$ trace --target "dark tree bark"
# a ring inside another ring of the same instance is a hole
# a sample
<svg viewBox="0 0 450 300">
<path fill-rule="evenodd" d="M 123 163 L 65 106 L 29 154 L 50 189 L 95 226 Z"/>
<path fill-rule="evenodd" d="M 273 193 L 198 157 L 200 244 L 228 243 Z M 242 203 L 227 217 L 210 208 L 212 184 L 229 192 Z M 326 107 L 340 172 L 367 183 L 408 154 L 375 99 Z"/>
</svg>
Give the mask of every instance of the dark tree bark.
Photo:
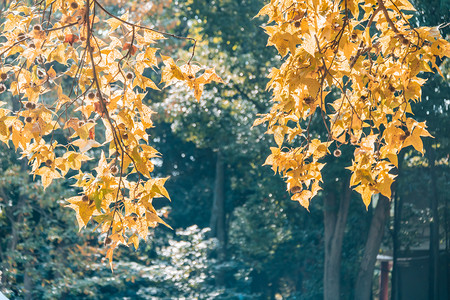
<svg viewBox="0 0 450 300">
<path fill-rule="evenodd" d="M 340 297 L 340 274 L 342 247 L 351 196 L 351 190 L 348 185 L 348 180 L 343 185 L 343 192 L 342 192 L 339 200 L 336 199 L 336 195 L 333 193 L 328 193 L 324 200 L 324 236 L 325 251 L 324 274 L 324 300 L 338 300 Z"/>
<path fill-rule="evenodd" d="M 354 300 L 370 300 L 373 275 L 377 254 L 381 244 L 384 232 L 385 224 L 389 214 L 390 201 L 387 197 L 380 195 L 370 226 L 369 232 L 366 243 L 355 286 L 355 291 Z"/>
<path fill-rule="evenodd" d="M 391 300 L 401 300 L 401 290 L 399 287 L 399 282 L 400 278 L 398 268 L 398 259 L 401 247 L 401 241 L 399 237 L 399 234 L 401 230 L 402 220 L 403 203 L 404 203 L 402 194 L 401 190 L 396 188 L 394 196 L 394 226 L 392 234 L 393 246 L 393 265 L 392 269 L 391 292 Z M 399 181 L 402 173 L 402 168 L 404 157 L 404 152 L 401 152 L 398 156 L 398 176 L 397 178 Z M 393 184 L 397 187 L 398 181 Z"/>
<path fill-rule="evenodd" d="M 398 287 L 399 282 L 398 261 L 399 253 L 401 246 L 401 242 L 399 238 L 399 233 L 401 229 L 402 211 L 403 206 L 403 202 L 401 196 L 397 192 L 394 199 L 394 220 L 393 237 L 392 235 L 393 243 L 393 260 L 392 279 L 391 296 L 392 300 L 397 300 L 401 299 L 401 291 Z"/>
<path fill-rule="evenodd" d="M 210 236 L 218 238 L 218 260 L 221 262 L 225 260 L 226 256 L 226 226 L 225 203 L 225 196 L 224 187 L 225 175 L 224 160 L 222 154 L 220 150 L 217 152 L 216 165 L 215 181 L 214 190 L 213 203 L 210 221 L 210 225 L 211 231 Z M 216 275 L 216 286 L 223 286 L 225 283 L 225 270 L 220 269 Z"/>
<path fill-rule="evenodd" d="M 435 170 L 435 151 L 431 145 L 427 150 L 429 163 L 429 170 L 431 181 L 430 185 L 431 189 L 430 198 L 430 204 L 431 216 L 430 229 L 429 260 L 429 300 L 439 300 L 439 226 L 438 203 L 437 183 L 437 178 Z"/>
<path fill-rule="evenodd" d="M 219 244 L 219 254 L 220 258 L 224 259 L 226 252 L 226 239 L 225 216 L 225 210 L 224 179 L 224 163 L 222 154 L 221 154 L 220 149 L 217 154 L 216 163 L 215 181 L 213 201 L 212 211 L 210 220 L 211 236 L 218 238 Z"/>
</svg>

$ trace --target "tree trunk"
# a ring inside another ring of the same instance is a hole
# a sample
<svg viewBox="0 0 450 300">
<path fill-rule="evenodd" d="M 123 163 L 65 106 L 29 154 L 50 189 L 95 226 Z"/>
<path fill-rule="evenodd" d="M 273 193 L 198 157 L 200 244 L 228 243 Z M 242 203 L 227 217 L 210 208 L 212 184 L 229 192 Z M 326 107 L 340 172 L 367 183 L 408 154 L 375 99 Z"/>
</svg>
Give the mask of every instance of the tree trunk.
<svg viewBox="0 0 450 300">
<path fill-rule="evenodd" d="M 24 299 L 27 300 L 31 300 L 32 298 L 32 293 L 33 283 L 31 278 L 29 275 L 29 271 L 27 267 L 26 267 L 24 271 Z"/>
<path fill-rule="evenodd" d="M 213 201 L 212 211 L 210 220 L 211 236 L 218 238 L 219 244 L 219 256 L 224 259 L 226 252 L 226 240 L 225 217 L 225 206 L 224 183 L 224 163 L 222 155 L 219 149 L 217 154 L 216 167 L 215 181 Z"/>
<path fill-rule="evenodd" d="M 380 194 L 379 198 L 370 226 L 369 232 L 365 246 L 364 251 L 357 278 L 354 297 L 355 300 L 370 300 L 372 287 L 372 282 L 376 259 L 377 254 L 381 244 L 384 232 L 385 225 L 389 212 L 390 203 L 388 198 Z"/>
<path fill-rule="evenodd" d="M 218 258 L 219 262 L 224 262 L 226 255 L 226 235 L 225 212 L 225 203 L 224 186 L 225 174 L 223 157 L 219 149 L 217 153 L 216 166 L 215 183 L 214 190 L 213 203 L 210 221 L 211 235 L 212 237 L 216 237 L 218 240 Z M 225 283 L 225 270 L 219 268 L 216 275 L 216 286 L 223 286 Z"/>
<path fill-rule="evenodd" d="M 430 202 L 431 218 L 430 227 L 429 264 L 429 300 L 439 300 L 439 225 L 438 204 L 437 181 L 437 177 L 435 173 L 435 153 L 434 148 L 430 146 L 427 150 L 429 162 L 429 169 L 431 181 L 430 185 L 431 189 L 430 198 Z"/>
<path fill-rule="evenodd" d="M 335 194 L 328 194 L 324 200 L 324 236 L 325 251 L 324 274 L 324 281 L 323 285 L 324 291 L 324 300 L 338 300 L 340 297 L 340 275 L 341 257 L 343 240 L 347 219 L 351 195 L 351 190 L 348 185 L 348 180 L 343 185 L 343 192 L 341 195 L 339 203 L 338 202 Z"/>
<path fill-rule="evenodd" d="M 397 300 L 401 299 L 401 291 L 399 288 L 399 281 L 398 262 L 399 252 L 401 248 L 401 242 L 399 238 L 399 233 L 401 229 L 403 202 L 401 197 L 397 191 L 394 200 L 394 219 L 393 238 L 392 236 L 393 242 L 393 266 L 392 271 L 391 290 L 391 294 L 392 300 Z"/>
</svg>

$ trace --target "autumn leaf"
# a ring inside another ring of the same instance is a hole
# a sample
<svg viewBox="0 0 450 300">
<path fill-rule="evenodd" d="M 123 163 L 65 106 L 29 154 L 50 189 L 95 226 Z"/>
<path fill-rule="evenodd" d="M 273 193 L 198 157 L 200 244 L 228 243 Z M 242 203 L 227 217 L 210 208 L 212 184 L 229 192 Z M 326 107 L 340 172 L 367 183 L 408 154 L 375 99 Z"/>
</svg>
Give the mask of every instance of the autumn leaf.
<svg viewBox="0 0 450 300">
<path fill-rule="evenodd" d="M 328 155 L 333 144 L 338 148 L 344 144 L 351 144 L 354 149 L 352 164 L 348 169 L 352 172 L 350 184 L 361 196 L 367 208 L 373 195 L 379 193 L 387 197 L 391 196 L 391 186 L 395 178 L 388 172 L 399 163 L 397 156 L 401 149 L 411 145 L 423 154 L 422 137 L 430 137 L 425 125 L 407 116 L 413 115 L 411 103 L 420 101 L 422 85 L 426 82 L 419 74 L 432 71 L 432 67 L 437 69 L 436 60 L 448 54 L 450 43 L 441 38 L 438 29 L 425 27 L 414 28 L 412 24 L 406 21 L 411 15 L 413 7 L 409 1 L 403 0 L 396 5 L 380 2 L 367 6 L 347 1 L 335 4 L 332 10 L 326 1 L 319 2 L 325 9 L 308 9 L 304 11 L 303 2 L 272 1 L 259 11 L 258 16 L 267 15 L 269 20 L 264 28 L 268 36 L 268 46 L 274 46 L 282 60 L 279 67 L 273 68 L 269 75 L 268 90 L 272 91 L 272 106 L 269 112 L 261 116 L 254 122 L 254 126 L 267 123 L 267 134 L 273 135 L 276 146 L 264 163 L 285 178 L 288 188 L 304 185 L 304 189 L 291 197 L 307 208 L 311 198 L 315 196 L 321 177 L 321 169 L 313 167 L 319 160 Z M 324 124 L 326 134 L 317 138 L 311 138 L 318 133 L 310 132 L 310 124 Z M 344 148 L 332 151 L 337 160 L 342 154 Z M 334 100 L 326 98 L 332 90 L 334 95 Z"/>
</svg>

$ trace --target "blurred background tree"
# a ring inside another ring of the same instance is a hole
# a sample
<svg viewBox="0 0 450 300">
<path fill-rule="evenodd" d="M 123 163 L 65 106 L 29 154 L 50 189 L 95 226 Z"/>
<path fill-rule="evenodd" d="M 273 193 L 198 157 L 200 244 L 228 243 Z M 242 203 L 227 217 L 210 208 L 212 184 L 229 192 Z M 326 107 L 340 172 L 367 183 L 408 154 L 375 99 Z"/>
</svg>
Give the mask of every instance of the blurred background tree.
<svg viewBox="0 0 450 300">
<path fill-rule="evenodd" d="M 257 115 L 268 111 L 270 97 L 265 90 L 269 71 L 281 58 L 275 56 L 274 49 L 265 47 L 267 38 L 261 27 L 263 20 L 253 18 L 266 2 L 261 0 L 180 0 L 176 1 L 105 1 L 109 9 L 120 15 L 130 8 L 132 18 L 146 21 L 175 34 L 199 39 L 195 60 L 214 65 L 226 84 L 207 87 L 199 104 L 187 90 L 184 97 L 179 97 L 184 88 L 176 85 L 166 89 L 164 93 L 149 92 L 146 100 L 157 112 L 152 143 L 164 156 L 157 161 L 159 175 L 171 176 L 167 184 L 173 203 L 163 200 L 155 203 L 164 213 L 174 231 L 160 227 L 155 230 L 151 242 L 143 243 L 133 255 L 118 256 L 113 274 L 102 259 L 96 234 L 78 233 L 74 214 L 60 205 L 65 193 L 70 193 L 70 180 L 43 192 L 24 171 L 14 152 L 5 148 L 1 153 L 0 203 L 1 291 L 11 298 L 42 299 L 163 299 L 186 298 L 212 299 L 323 299 L 324 255 L 334 233 L 339 235 L 333 267 L 340 274 L 340 299 L 352 299 L 367 236 L 375 208 L 370 206 L 367 212 L 361 201 L 347 189 L 349 174 L 342 169 L 349 165 L 353 149 L 342 147 L 342 157 L 327 157 L 328 167 L 324 176 L 323 192 L 312 203 L 309 213 L 291 200 L 282 180 L 267 167 L 262 167 L 272 141 L 264 134 L 262 126 L 250 128 Z M 448 111 L 450 91 L 448 65 L 442 65 L 447 78 L 429 77 L 423 92 L 423 101 L 414 108 L 418 120 L 426 120 L 434 139 L 428 139 L 424 158 L 413 151 L 403 153 L 395 196 L 388 222 L 383 244 L 383 251 L 394 250 L 394 258 L 423 241 L 423 237 L 413 235 L 421 225 L 439 227 L 448 252 L 449 212 L 447 195 L 449 172 L 448 166 L 449 140 Z M 416 1 L 420 8 L 416 22 L 436 26 L 449 18 L 433 12 L 427 1 Z M 188 46 L 179 41 L 166 40 L 173 51 L 181 51 L 179 57 L 188 57 Z M 311 124 L 315 135 L 324 134 L 316 124 Z M 147 75 L 158 81 L 157 75 L 149 71 Z M 121 247 L 120 252 L 134 250 Z M 424 205 L 422 199 L 431 200 Z"/>
</svg>

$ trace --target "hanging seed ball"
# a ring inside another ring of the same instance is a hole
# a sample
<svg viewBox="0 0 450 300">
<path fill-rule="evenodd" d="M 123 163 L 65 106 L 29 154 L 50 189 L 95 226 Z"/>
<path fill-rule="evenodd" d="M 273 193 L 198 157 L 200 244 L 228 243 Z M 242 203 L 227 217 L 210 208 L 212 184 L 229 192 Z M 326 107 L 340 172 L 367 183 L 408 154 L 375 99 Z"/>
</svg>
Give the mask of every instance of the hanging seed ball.
<svg viewBox="0 0 450 300">
<path fill-rule="evenodd" d="M 95 93 L 93 92 L 89 92 L 87 96 L 88 98 L 88 99 L 92 100 L 95 99 Z"/>
<path fill-rule="evenodd" d="M 334 149 L 333 155 L 336 157 L 340 157 L 342 155 L 342 151 L 340 149 L 336 149 L 335 151 Z"/>
<path fill-rule="evenodd" d="M 42 29 L 41 25 L 37 24 L 35 26 L 34 24 L 33 30 L 37 31 L 41 31 Z"/>
<path fill-rule="evenodd" d="M 77 2 L 73 1 L 75 2 L 71 2 L 70 7 L 73 9 L 77 9 L 79 7 Z"/>
<path fill-rule="evenodd" d="M 399 136 L 400 140 L 404 141 L 409 135 L 410 137 L 410 133 L 409 130 L 406 129 L 404 133 Z"/>
<path fill-rule="evenodd" d="M 395 92 L 396 89 L 395 88 L 393 85 L 389 85 L 389 89 L 391 92 Z"/>
<path fill-rule="evenodd" d="M 133 73 L 131 72 L 127 72 L 126 74 L 126 78 L 129 80 L 131 80 L 133 77 Z"/>
<path fill-rule="evenodd" d="M 112 165 L 110 168 L 110 172 L 114 175 L 118 173 L 118 171 L 119 171 L 117 166 L 116 165 Z"/>
<path fill-rule="evenodd" d="M 28 117 L 27 116 L 25 120 L 27 123 L 31 123 L 33 119 L 31 119 L 33 118 L 29 116 Z"/>
<path fill-rule="evenodd" d="M 122 134 L 122 138 L 126 140 L 127 138 L 128 140 L 128 135 L 126 132 Z"/>
<path fill-rule="evenodd" d="M 351 39 L 354 40 L 356 40 L 358 36 L 356 35 L 358 34 L 354 33 L 351 35 Z"/>
<path fill-rule="evenodd" d="M 105 245 L 107 245 L 111 243 L 111 238 L 110 237 L 106 237 L 105 240 Z"/>
<path fill-rule="evenodd" d="M 309 97 L 306 97 L 303 99 L 306 104 L 309 105 L 313 103 L 314 102 L 314 98 L 311 96 L 307 96 Z"/>
<path fill-rule="evenodd" d="M 3 81 L 7 79 L 8 77 L 7 73 L 1 73 L 0 76 L 1 80 L 3 80 Z"/>
<path fill-rule="evenodd" d="M 33 103 L 31 102 L 27 102 L 25 105 L 26 108 L 28 109 L 32 109 L 33 107 Z"/>
<path fill-rule="evenodd" d="M 35 103 L 31 103 L 31 109 L 35 109 L 36 108 L 36 104 Z"/>
<path fill-rule="evenodd" d="M 88 202 L 89 201 L 89 197 L 87 195 L 83 195 L 81 199 L 83 202 Z"/>
<path fill-rule="evenodd" d="M 91 119 L 87 120 L 88 123 L 95 123 L 95 120 Z"/>
<path fill-rule="evenodd" d="M 51 159 L 49 159 L 45 161 L 45 165 L 48 167 L 51 167 L 53 162 Z"/>
<path fill-rule="evenodd" d="M 299 193 L 302 191 L 302 187 L 298 186 L 295 186 L 291 188 L 290 191 L 290 192 L 294 194 Z"/>
<path fill-rule="evenodd" d="M 410 43 L 408 39 L 404 38 L 400 39 L 400 40 L 402 44 L 407 46 L 408 44 L 409 46 L 409 42 Z"/>
<path fill-rule="evenodd" d="M 19 33 L 17 37 L 18 40 L 21 41 L 25 39 L 26 37 L 27 36 L 23 33 Z"/>
<path fill-rule="evenodd" d="M 102 95 L 101 94 L 98 90 L 95 95 L 98 99 L 100 99 Z"/>
<path fill-rule="evenodd" d="M 374 158 L 377 159 L 380 157 L 380 151 L 376 151 L 374 154 Z"/>
<path fill-rule="evenodd" d="M 0 93 L 4 93 L 2 92 L 6 91 L 6 86 L 4 84 L 0 84 Z"/>
<path fill-rule="evenodd" d="M 138 218 L 138 215 L 136 213 L 132 213 L 131 212 L 130 217 L 132 217 L 133 221 L 135 221 L 136 222 Z"/>
<path fill-rule="evenodd" d="M 300 21 L 296 21 L 294 24 L 295 27 L 298 28 L 301 26 L 301 22 Z"/>
<path fill-rule="evenodd" d="M 86 124 L 85 123 L 84 121 L 79 121 L 78 124 L 79 127 L 81 127 Z"/>
<path fill-rule="evenodd" d="M 41 77 L 45 75 L 43 71 L 39 69 L 37 70 L 37 74 L 40 78 Z"/>
<path fill-rule="evenodd" d="M 28 46 L 31 48 L 36 48 L 35 44 L 33 43 L 32 43 Z"/>
</svg>

